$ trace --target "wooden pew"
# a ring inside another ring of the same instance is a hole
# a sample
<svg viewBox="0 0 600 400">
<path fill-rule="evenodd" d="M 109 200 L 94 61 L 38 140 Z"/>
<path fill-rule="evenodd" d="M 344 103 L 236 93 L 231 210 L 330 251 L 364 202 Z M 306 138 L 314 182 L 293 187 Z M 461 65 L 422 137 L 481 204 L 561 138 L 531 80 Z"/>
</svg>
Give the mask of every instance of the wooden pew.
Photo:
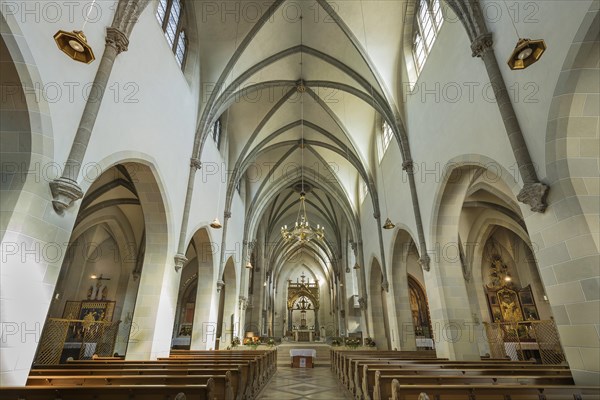
<svg viewBox="0 0 600 400">
<path fill-rule="evenodd" d="M 0 387 L 0 399 L 5 400 L 96 400 L 100 399 L 121 400 L 178 400 L 182 397 L 177 398 L 179 393 L 184 393 L 187 399 L 202 400 L 218 400 L 214 393 L 214 383 L 210 378 L 205 384 L 183 385 L 176 385 L 166 386 L 162 385 L 146 386 L 129 385 L 119 386 L 78 386 L 62 387 L 40 386 L 8 387 Z"/>
<path fill-rule="evenodd" d="M 276 350 L 245 351 L 177 351 L 169 357 L 156 360 L 132 361 L 114 357 L 104 357 L 91 360 L 72 360 L 66 364 L 47 366 L 37 366 L 32 368 L 26 387 L 3 388 L 0 394 L 0 399 L 42 399 L 46 400 L 59 399 L 123 399 L 160 400 L 174 399 L 180 393 L 185 393 L 190 399 L 231 400 L 242 400 L 254 398 L 276 369 Z"/>
<path fill-rule="evenodd" d="M 121 374 L 117 375 L 68 375 L 30 377 L 27 382 L 27 386 L 48 386 L 57 387 L 90 386 L 96 387 L 103 386 L 152 386 L 156 385 L 163 386 L 174 386 L 207 385 L 209 380 L 214 382 L 212 393 L 216 399 L 233 400 L 235 399 L 233 379 L 231 371 L 227 371 L 224 375 L 188 375 L 184 376 L 172 375 L 125 375 Z"/>
<path fill-rule="evenodd" d="M 348 385 L 350 380 L 352 379 L 351 370 L 351 362 L 355 359 L 371 359 L 375 358 L 382 359 L 437 359 L 435 353 L 431 351 L 371 351 L 349 351 L 331 350 L 336 353 L 334 358 L 336 364 L 334 370 L 344 385 Z"/>
<path fill-rule="evenodd" d="M 478 386 L 468 385 L 443 386 L 437 385 L 402 385 L 396 380 L 391 381 L 391 400 L 416 400 L 420 393 L 426 393 L 431 400 L 570 400 L 600 400 L 600 394 L 597 387 L 557 386 L 522 385 L 482 385 Z"/>
<path fill-rule="evenodd" d="M 419 370 L 443 371 L 448 370 L 460 370 L 465 371 L 475 369 L 480 371 L 484 371 L 489 369 L 495 370 L 496 375 L 511 374 L 516 370 L 520 374 L 524 371 L 544 371 L 550 368 L 556 370 L 565 370 L 570 377 L 570 372 L 566 366 L 559 365 L 549 366 L 544 366 L 533 364 L 524 364 L 518 362 L 514 364 L 502 362 L 503 363 L 449 361 L 435 362 L 432 360 L 390 360 L 384 361 L 380 360 L 376 360 L 372 362 L 368 360 L 356 360 L 353 365 L 352 379 L 347 386 L 352 393 L 360 395 L 365 389 L 365 384 L 362 379 L 365 375 L 365 371 L 370 370 L 390 371 L 392 373 L 405 374 L 404 370 L 411 369 L 415 372 Z M 372 388 L 373 377 L 368 382 Z"/>
<path fill-rule="evenodd" d="M 214 351 L 192 350 L 172 350 L 168 358 L 159 358 L 159 360 L 170 359 L 223 359 L 225 358 L 230 359 L 251 358 L 252 356 L 259 357 L 261 375 L 261 380 L 266 380 L 274 373 L 277 367 L 277 348 L 267 350 L 234 350 Z"/>
<path fill-rule="evenodd" d="M 106 374 L 110 371 L 115 369 L 122 370 L 124 374 L 145 374 L 150 370 L 162 370 L 161 374 L 166 374 L 187 372 L 194 371 L 194 374 L 224 373 L 223 369 L 237 372 L 234 384 L 236 388 L 236 399 L 250 398 L 256 395 L 262 387 L 257 380 L 256 363 L 237 361 L 234 363 L 228 361 L 220 363 L 211 360 L 209 365 L 199 361 L 170 360 L 156 361 L 141 361 L 103 362 L 93 363 L 88 360 L 82 361 L 81 360 L 59 365 L 53 365 L 51 369 L 58 370 L 64 370 L 66 374 L 78 374 L 78 371 L 85 371 L 96 370 L 100 374 Z M 38 370 L 43 370 L 37 367 L 30 372 L 30 376 L 39 376 Z"/>
<path fill-rule="evenodd" d="M 390 371 L 383 371 L 375 370 L 373 376 L 373 384 L 368 386 L 364 383 L 370 381 L 368 376 L 363 377 L 363 399 L 370 400 L 377 400 L 388 399 L 392 397 L 392 381 L 395 379 L 400 386 L 410 386 L 419 388 L 423 387 L 436 385 L 440 387 L 475 386 L 477 387 L 484 386 L 513 386 L 528 386 L 545 388 L 558 387 L 570 387 L 572 391 L 574 387 L 572 377 L 568 376 L 538 375 L 513 375 L 509 374 L 492 376 L 488 375 L 469 375 L 457 376 L 440 374 L 436 375 L 416 375 L 418 376 L 392 374 Z M 368 387 L 372 387 L 372 393 L 366 391 Z"/>
</svg>

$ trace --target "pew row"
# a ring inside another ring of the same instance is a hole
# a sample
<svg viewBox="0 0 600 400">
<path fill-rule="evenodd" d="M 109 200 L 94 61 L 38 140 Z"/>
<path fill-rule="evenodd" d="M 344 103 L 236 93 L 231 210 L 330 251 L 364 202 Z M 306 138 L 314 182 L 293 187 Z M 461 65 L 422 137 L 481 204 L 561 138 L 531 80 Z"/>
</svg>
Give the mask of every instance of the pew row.
<svg viewBox="0 0 600 400">
<path fill-rule="evenodd" d="M 143 386 L 132 385 L 116 386 L 74 386 L 62 387 L 40 386 L 8 387 L 0 387 L 0 399 L 5 400 L 108 400 L 181 400 L 185 399 L 204 400 L 219 400 L 214 394 L 214 382 L 209 379 L 206 384 L 182 385 L 173 385 L 167 386 L 163 385 Z"/>
</svg>

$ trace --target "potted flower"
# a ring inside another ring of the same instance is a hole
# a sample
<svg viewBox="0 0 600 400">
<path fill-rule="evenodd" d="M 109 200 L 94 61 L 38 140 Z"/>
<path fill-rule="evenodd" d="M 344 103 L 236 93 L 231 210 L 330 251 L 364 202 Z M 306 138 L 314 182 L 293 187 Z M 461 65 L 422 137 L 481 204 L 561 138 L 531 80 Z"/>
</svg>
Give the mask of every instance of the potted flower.
<svg viewBox="0 0 600 400">
<path fill-rule="evenodd" d="M 260 343 L 260 338 L 258 337 L 253 337 L 249 338 L 244 338 L 244 345 L 245 345 L 253 349 L 254 350 L 257 348 Z"/>
<path fill-rule="evenodd" d="M 231 343 L 231 348 L 235 348 L 240 345 L 240 341 L 239 337 L 235 336 L 237 337 L 233 337 Z"/>
<path fill-rule="evenodd" d="M 275 342 L 274 338 L 269 338 L 267 342 L 267 346 L 270 347 L 271 347 L 275 346 Z"/>
<path fill-rule="evenodd" d="M 370 347 L 375 347 L 376 345 L 375 341 L 372 338 L 368 337 L 364 339 L 364 342 L 365 346 Z"/>
<path fill-rule="evenodd" d="M 339 338 L 333 338 L 331 344 L 332 346 L 336 347 L 341 345 L 341 339 Z"/>
<path fill-rule="evenodd" d="M 346 348 L 347 347 L 351 349 L 355 349 L 359 346 L 361 341 L 357 338 L 347 338 L 345 341 Z"/>
</svg>

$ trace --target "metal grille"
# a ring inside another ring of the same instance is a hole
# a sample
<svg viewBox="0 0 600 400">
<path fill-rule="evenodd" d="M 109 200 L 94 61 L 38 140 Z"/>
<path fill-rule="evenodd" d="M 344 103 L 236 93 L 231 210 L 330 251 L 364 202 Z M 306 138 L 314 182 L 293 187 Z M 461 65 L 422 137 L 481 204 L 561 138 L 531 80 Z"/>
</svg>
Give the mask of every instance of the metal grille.
<svg viewBox="0 0 600 400">
<path fill-rule="evenodd" d="M 64 319 L 48 319 L 44 327 L 39 346 L 37 356 L 35 360 L 35 364 L 47 365 L 50 364 L 58 364 L 61 356 L 68 329 L 70 324 L 70 320 Z"/>
<path fill-rule="evenodd" d="M 493 358 L 497 358 L 501 359 L 507 357 L 505 350 L 503 334 L 501 327 L 497 324 L 483 323 L 485 324 L 487 340 L 488 340 L 490 351 L 490 356 Z"/>
<path fill-rule="evenodd" d="M 65 348 L 79 349 L 78 359 L 92 358 L 94 354 L 100 356 L 112 356 L 114 349 L 120 321 L 115 322 L 86 320 L 63 319 L 49 318 L 44 327 L 35 361 L 35 365 L 44 365 L 59 364 Z M 73 357 L 77 357 L 76 353 Z"/>
<path fill-rule="evenodd" d="M 564 353 L 560 344 L 559 335 L 553 320 L 548 320 L 536 321 L 508 322 L 485 323 L 487 337 L 492 358 L 504 358 L 508 357 L 513 360 L 527 360 L 534 358 L 539 362 L 543 364 L 560 364 L 565 362 Z"/>
<path fill-rule="evenodd" d="M 100 321 L 90 324 L 88 328 L 84 328 L 84 332 L 83 341 L 79 357 L 81 359 L 90 358 L 95 354 L 104 357 L 112 356 L 117 335 L 119 322 L 109 322 Z"/>
<path fill-rule="evenodd" d="M 550 320 L 551 321 L 540 321 L 537 323 L 532 324 L 533 332 L 532 332 L 539 346 L 539 349 L 543 364 L 559 364 L 566 361 L 563 352 L 556 327 L 554 321 Z"/>
</svg>

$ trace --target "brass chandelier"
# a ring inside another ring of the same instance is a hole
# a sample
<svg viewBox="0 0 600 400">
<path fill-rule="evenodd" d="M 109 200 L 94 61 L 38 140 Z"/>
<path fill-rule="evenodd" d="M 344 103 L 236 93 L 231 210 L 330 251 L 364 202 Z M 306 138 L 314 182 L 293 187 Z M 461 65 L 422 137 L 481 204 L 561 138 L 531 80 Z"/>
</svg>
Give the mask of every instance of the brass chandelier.
<svg viewBox="0 0 600 400">
<path fill-rule="evenodd" d="M 303 53 L 301 51 L 300 56 L 300 75 L 301 79 L 296 83 L 296 91 L 300 94 L 301 114 L 301 138 L 300 142 L 301 154 L 301 181 L 300 204 L 295 224 L 289 230 L 287 225 L 281 226 L 281 234 L 283 239 L 287 242 L 294 242 L 305 243 L 314 239 L 323 240 L 325 236 L 324 227 L 317 225 L 314 229 L 310 224 L 306 213 L 305 198 L 306 194 L 304 188 L 304 149 L 305 145 L 304 140 L 304 119 L 303 114 L 304 110 L 303 103 L 303 96 L 306 91 L 306 87 L 302 78 Z M 302 16 L 300 16 L 301 32 L 301 45 L 302 43 Z"/>
<path fill-rule="evenodd" d="M 305 199 L 305 192 L 301 192 L 300 197 L 300 205 L 297 218 L 294 226 L 290 230 L 286 224 L 281 229 L 281 234 L 283 239 L 288 242 L 298 242 L 303 243 L 308 242 L 314 239 L 323 240 L 325 236 L 324 228 L 318 224 L 316 228 L 311 227 L 306 214 Z"/>
</svg>

